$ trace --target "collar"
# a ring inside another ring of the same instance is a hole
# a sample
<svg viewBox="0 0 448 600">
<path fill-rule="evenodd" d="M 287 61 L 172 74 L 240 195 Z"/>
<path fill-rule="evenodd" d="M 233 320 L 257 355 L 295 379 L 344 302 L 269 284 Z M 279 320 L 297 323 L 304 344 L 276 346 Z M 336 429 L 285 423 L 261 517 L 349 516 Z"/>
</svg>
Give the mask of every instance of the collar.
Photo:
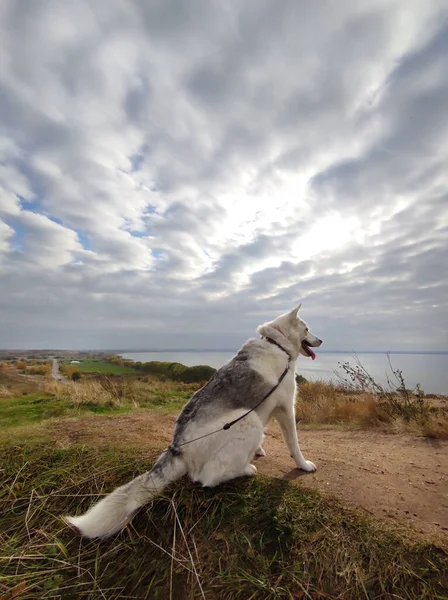
<svg viewBox="0 0 448 600">
<path fill-rule="evenodd" d="M 267 341 L 272 344 L 275 345 L 288 355 L 289 361 L 293 360 L 292 359 L 289 353 L 286 349 L 273 339 L 269 337 L 265 336 L 266 341 Z"/>
</svg>

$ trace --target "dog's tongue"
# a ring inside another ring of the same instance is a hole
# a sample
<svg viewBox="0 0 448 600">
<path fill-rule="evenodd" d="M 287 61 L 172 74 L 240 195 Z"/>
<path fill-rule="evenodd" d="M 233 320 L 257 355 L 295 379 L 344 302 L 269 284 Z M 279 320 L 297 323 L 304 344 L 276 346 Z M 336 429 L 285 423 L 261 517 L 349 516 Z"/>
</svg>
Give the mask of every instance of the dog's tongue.
<svg viewBox="0 0 448 600">
<path fill-rule="evenodd" d="M 313 360 L 315 360 L 316 356 L 311 347 L 305 340 L 304 342 L 303 340 L 302 345 L 303 348 L 312 359 Z"/>
</svg>

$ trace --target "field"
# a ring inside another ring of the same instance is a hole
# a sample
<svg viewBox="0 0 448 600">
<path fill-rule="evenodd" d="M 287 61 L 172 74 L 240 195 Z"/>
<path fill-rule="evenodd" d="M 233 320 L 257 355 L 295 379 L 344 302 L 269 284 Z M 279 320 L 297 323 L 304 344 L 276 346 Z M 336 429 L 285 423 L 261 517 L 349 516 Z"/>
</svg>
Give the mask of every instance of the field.
<svg viewBox="0 0 448 600">
<path fill-rule="evenodd" d="M 77 366 L 81 372 L 86 373 L 95 373 L 93 372 L 102 373 L 123 374 L 127 374 L 136 373 L 133 369 L 125 365 L 113 364 L 107 361 L 96 359 L 91 360 L 80 360 L 80 364 Z"/>
<path fill-rule="evenodd" d="M 444 524 L 448 446 L 444 439 L 444 411 L 422 424 L 386 417 L 366 396 L 337 392 L 330 386 L 309 384 L 303 386 L 303 398 L 298 398 L 297 411 L 306 428 L 300 435 L 306 454 L 319 464 L 315 475 L 303 475 L 294 468 L 275 422 L 268 427 L 265 448 L 268 456 L 257 461 L 259 476 L 250 480 L 237 480 L 208 491 L 182 479 L 151 505 L 142 510 L 125 532 L 105 542 L 82 541 L 62 523 L 62 515 L 82 512 L 99 496 L 146 470 L 169 441 L 176 414 L 198 386 L 146 378 L 110 378 L 62 383 L 49 380 L 4 376 L 0 381 L 0 441 L 3 484 L 0 491 L 0 598 L 113 599 L 129 598 L 288 599 L 389 599 L 445 598 L 448 585 L 448 523 Z"/>
</svg>

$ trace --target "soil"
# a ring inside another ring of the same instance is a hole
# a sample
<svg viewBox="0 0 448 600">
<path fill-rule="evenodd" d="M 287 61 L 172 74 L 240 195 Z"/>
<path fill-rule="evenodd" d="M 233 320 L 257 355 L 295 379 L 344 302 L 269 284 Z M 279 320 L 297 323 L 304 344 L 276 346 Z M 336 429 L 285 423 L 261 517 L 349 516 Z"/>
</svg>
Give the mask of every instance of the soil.
<svg viewBox="0 0 448 600">
<path fill-rule="evenodd" d="M 286 479 L 337 497 L 346 505 L 366 511 L 377 518 L 411 526 L 409 533 L 416 538 L 422 538 L 446 546 L 448 542 L 448 441 L 433 440 L 405 435 L 395 435 L 366 430 L 360 431 L 325 429 L 298 430 L 303 455 L 317 464 L 318 470 L 313 474 L 304 473 L 295 468 L 277 423 L 268 424 L 264 445 L 266 455 L 255 462 L 260 474 Z M 152 459 L 169 444 L 175 420 L 174 414 L 149 412 L 117 417 L 88 417 L 60 422 L 55 426 L 59 444 L 66 446 L 84 441 L 88 445 L 138 446 Z"/>
</svg>

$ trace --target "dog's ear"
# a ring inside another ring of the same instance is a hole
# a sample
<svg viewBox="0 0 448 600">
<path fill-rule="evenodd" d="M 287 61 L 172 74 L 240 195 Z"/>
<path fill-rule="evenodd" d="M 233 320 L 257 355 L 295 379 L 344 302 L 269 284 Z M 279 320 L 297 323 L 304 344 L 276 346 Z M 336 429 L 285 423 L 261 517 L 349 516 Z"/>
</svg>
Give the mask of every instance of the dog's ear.
<svg viewBox="0 0 448 600">
<path fill-rule="evenodd" d="M 302 305 L 302 303 L 299 304 L 299 305 L 292 310 L 289 314 L 291 319 L 296 319 L 298 315 L 298 311 L 299 311 Z"/>
</svg>

